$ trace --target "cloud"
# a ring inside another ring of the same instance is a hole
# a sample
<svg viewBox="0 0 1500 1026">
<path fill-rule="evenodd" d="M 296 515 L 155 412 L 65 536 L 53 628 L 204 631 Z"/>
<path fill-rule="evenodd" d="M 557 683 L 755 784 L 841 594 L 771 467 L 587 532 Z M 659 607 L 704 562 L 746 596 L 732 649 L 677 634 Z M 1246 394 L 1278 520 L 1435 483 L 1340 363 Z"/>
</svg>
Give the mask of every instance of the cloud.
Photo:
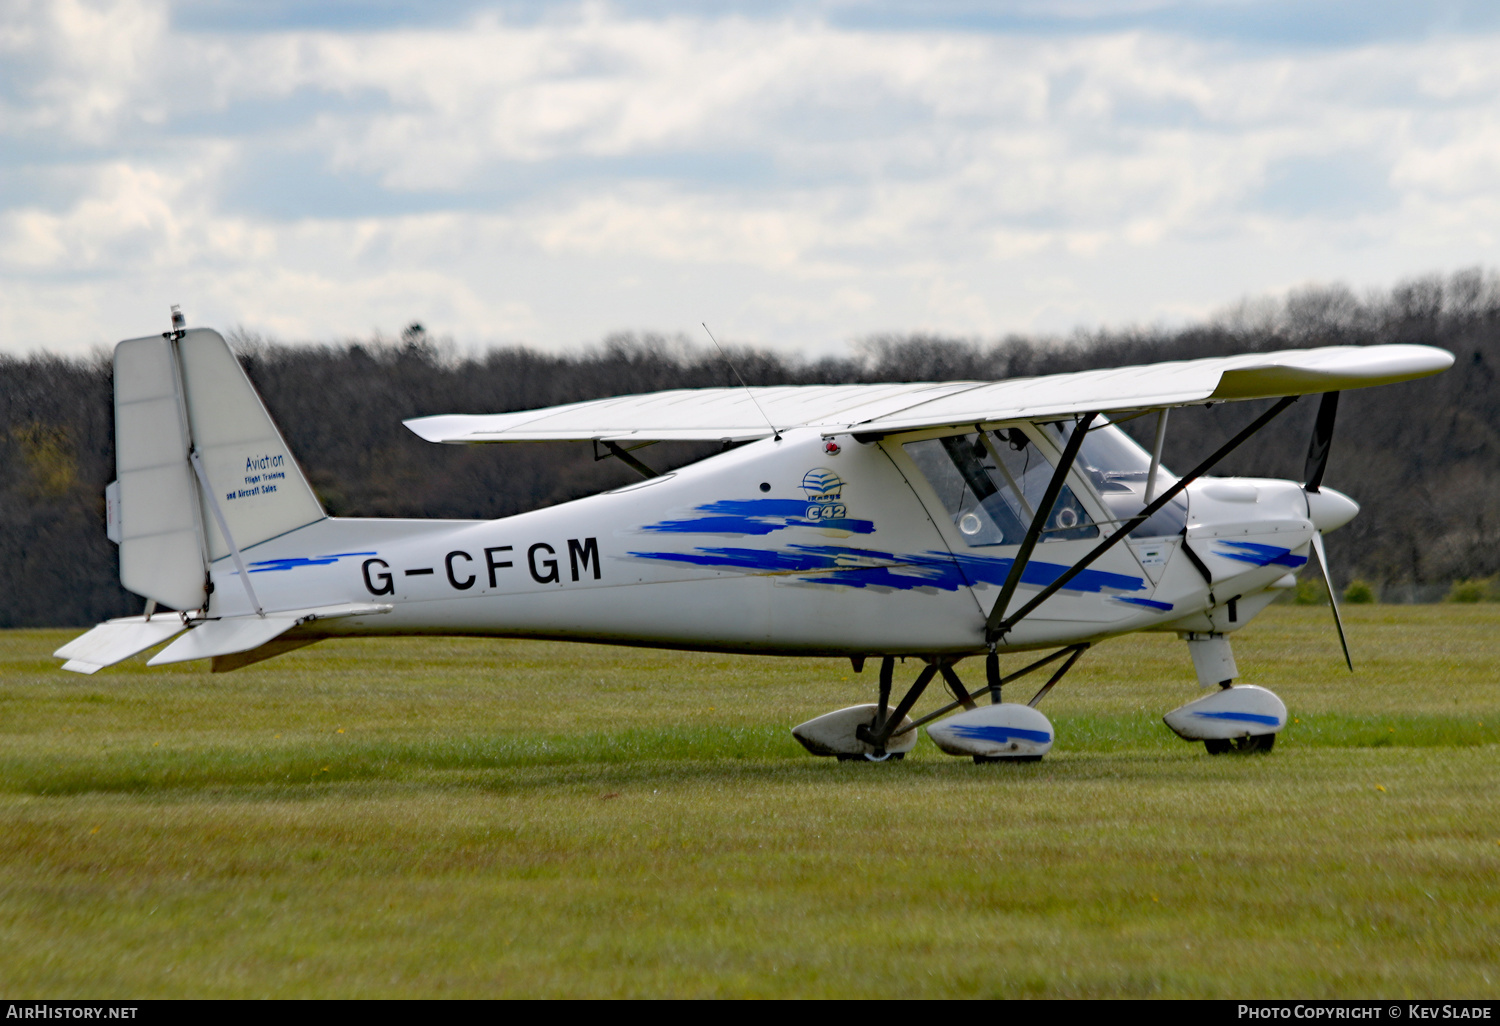
<svg viewBox="0 0 1500 1026">
<path fill-rule="evenodd" d="M 687 329 L 708 318 L 742 341 L 819 351 L 867 332 L 913 330 L 982 334 L 1195 316 L 1242 295 L 1318 278 L 1369 284 L 1424 270 L 1495 261 L 1500 212 L 1492 185 L 1500 158 L 1500 72 L 1493 26 L 1463 4 L 1441 10 L 1449 25 L 1414 33 L 1395 7 L 1374 11 L 1396 29 L 1298 39 L 1276 5 L 1184 4 L 911 7 L 890 3 L 728 9 L 712 14 L 661 5 L 381 7 L 377 21 L 354 23 L 345 6 L 60 2 L 10 5 L 0 17 L 0 126 L 6 178 L 0 213 L 0 346 L 76 348 L 155 328 L 169 302 L 182 302 L 195 323 L 240 324 L 294 338 L 341 336 L 418 320 L 468 343 L 582 344 L 617 329 Z"/>
</svg>

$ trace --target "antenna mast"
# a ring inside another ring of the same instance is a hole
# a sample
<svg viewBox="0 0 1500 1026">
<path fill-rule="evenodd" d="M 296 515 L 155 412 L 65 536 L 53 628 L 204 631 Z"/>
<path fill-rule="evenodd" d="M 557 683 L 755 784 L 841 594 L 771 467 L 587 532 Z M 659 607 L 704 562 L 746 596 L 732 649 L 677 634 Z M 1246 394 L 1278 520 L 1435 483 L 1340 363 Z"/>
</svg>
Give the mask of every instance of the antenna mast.
<svg viewBox="0 0 1500 1026">
<path fill-rule="evenodd" d="M 774 441 L 781 441 L 781 435 L 756 399 L 753 390 L 747 384 L 711 331 L 704 322 L 700 322 L 724 360 L 741 384 L 746 390 L 752 402 L 773 433 Z"/>
</svg>

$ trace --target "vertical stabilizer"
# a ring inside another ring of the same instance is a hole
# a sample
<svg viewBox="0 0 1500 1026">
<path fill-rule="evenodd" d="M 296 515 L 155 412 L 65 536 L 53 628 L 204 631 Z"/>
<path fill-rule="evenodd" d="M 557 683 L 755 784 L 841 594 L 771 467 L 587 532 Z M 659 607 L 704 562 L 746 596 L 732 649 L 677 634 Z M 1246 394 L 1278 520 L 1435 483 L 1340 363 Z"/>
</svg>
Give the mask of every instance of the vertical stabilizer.
<svg viewBox="0 0 1500 1026">
<path fill-rule="evenodd" d="M 121 581 L 127 589 L 179 610 L 205 607 L 207 564 L 231 554 L 231 546 L 219 526 L 220 517 L 241 550 L 323 518 L 325 513 L 250 382 L 222 337 L 210 329 L 194 330 L 121 342 L 115 350 L 116 434 Z M 204 492 L 190 460 L 196 452 L 209 490 Z"/>
<path fill-rule="evenodd" d="M 200 458 L 217 503 L 236 545 L 242 550 L 323 518 L 326 514 L 245 373 L 222 337 L 210 329 L 191 329 L 177 342 L 191 441 Z M 211 511 L 200 519 L 207 532 L 207 547 L 211 561 L 231 554 Z"/>
</svg>

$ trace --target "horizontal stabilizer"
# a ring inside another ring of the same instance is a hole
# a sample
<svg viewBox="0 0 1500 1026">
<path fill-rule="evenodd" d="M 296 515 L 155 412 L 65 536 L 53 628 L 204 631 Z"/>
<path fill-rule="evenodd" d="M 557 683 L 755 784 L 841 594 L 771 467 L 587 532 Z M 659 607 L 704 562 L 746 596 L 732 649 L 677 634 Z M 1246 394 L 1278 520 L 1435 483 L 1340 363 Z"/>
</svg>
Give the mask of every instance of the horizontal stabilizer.
<svg viewBox="0 0 1500 1026">
<path fill-rule="evenodd" d="M 263 616 L 245 616 L 203 621 L 149 661 L 148 665 L 161 665 L 185 661 L 226 656 L 259 648 L 295 627 L 316 620 L 386 613 L 394 607 L 388 604 L 350 603 L 272 613 Z"/>
<path fill-rule="evenodd" d="M 265 617 L 253 616 L 204 621 L 147 662 L 153 666 L 230 654 L 257 647 L 268 642 L 296 626 L 298 622 L 295 618 L 269 615 Z"/>
<path fill-rule="evenodd" d="M 148 621 L 142 616 L 115 619 L 99 625 L 55 651 L 53 656 L 67 660 L 62 669 L 89 675 L 122 661 L 170 638 L 186 628 L 177 614 L 163 613 Z"/>
<path fill-rule="evenodd" d="M 288 633 L 255 648 L 233 654 L 214 656 L 209 667 L 212 673 L 225 673 L 282 655 L 300 648 L 307 647 L 324 640 L 318 636 L 307 636 Z"/>
</svg>

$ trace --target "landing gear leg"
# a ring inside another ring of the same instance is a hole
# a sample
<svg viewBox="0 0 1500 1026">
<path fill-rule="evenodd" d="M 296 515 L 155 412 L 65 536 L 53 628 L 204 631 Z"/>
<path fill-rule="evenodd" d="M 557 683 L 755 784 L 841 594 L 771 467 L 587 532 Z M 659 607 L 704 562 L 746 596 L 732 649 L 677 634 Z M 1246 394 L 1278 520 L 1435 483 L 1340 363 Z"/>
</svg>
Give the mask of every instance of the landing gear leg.
<svg viewBox="0 0 1500 1026">
<path fill-rule="evenodd" d="M 938 655 L 923 657 L 925 665 L 894 709 L 891 704 L 895 657 L 883 657 L 880 668 L 878 702 L 845 708 L 810 720 L 792 729 L 793 737 L 814 755 L 836 757 L 841 761 L 899 761 L 916 744 L 917 729 L 963 707 L 965 717 L 983 712 L 986 720 L 969 726 L 993 742 L 998 731 L 1010 738 L 1050 748 L 1052 728 L 1043 715 L 1030 711 L 1059 682 L 1089 645 L 1078 644 L 1064 647 L 1015 672 L 1002 676 L 994 652 L 986 660 L 986 685 L 992 705 L 982 710 L 976 700 L 980 693 L 968 691 L 953 668 L 961 656 Z M 1006 705 L 1000 710 L 1001 687 L 1059 660 L 1063 662 L 1026 706 Z M 934 679 L 941 675 L 955 699 L 915 721 L 908 715 Z M 981 746 L 977 754 L 972 745 L 963 751 L 938 740 L 938 746 L 952 755 L 982 755 L 987 762 L 992 752 Z M 1034 761 L 1022 743 L 1010 743 L 1007 748 L 1017 754 L 1003 756 L 1008 761 Z"/>
<path fill-rule="evenodd" d="M 882 659 L 879 677 L 879 699 L 876 717 L 869 727 L 872 736 L 878 736 L 884 732 L 890 719 L 889 703 L 892 689 L 895 659 L 888 656 Z M 872 762 L 901 761 L 905 756 L 905 752 L 887 752 L 883 743 L 876 745 L 875 752 L 868 752 L 862 755 L 841 755 L 837 758 L 841 761 L 868 761 Z"/>
<path fill-rule="evenodd" d="M 894 657 L 885 657 L 881 665 L 879 710 L 875 722 L 867 726 L 860 726 L 856 731 L 856 738 L 874 748 L 876 756 L 881 756 L 896 727 L 902 725 L 911 709 L 939 671 L 939 664 L 935 661 L 925 666 L 907 693 L 890 714 L 886 715 L 894 669 Z"/>
<path fill-rule="evenodd" d="M 893 657 L 887 656 L 882 659 L 879 675 L 879 694 L 877 718 L 873 726 L 878 731 L 883 730 L 888 720 L 890 698 L 892 689 L 894 668 L 895 661 Z"/>
</svg>

